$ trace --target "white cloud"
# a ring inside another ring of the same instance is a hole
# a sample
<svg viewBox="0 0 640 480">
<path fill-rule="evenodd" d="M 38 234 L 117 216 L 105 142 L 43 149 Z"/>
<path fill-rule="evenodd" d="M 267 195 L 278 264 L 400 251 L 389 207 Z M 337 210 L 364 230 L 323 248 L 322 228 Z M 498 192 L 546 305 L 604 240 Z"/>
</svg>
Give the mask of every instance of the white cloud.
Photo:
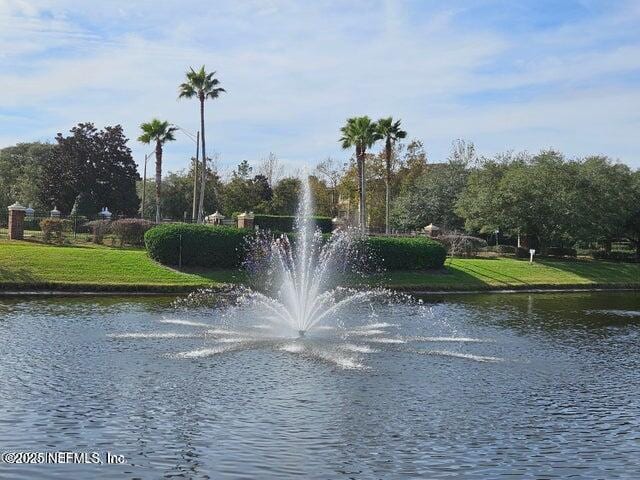
<svg viewBox="0 0 640 480">
<path fill-rule="evenodd" d="M 639 167 L 637 142 L 629 134 L 637 125 L 638 84 L 624 79 L 640 70 L 640 38 L 629 31 L 629 17 L 639 13 L 633 8 L 583 22 L 590 30 L 577 40 L 581 25 L 562 26 L 554 30 L 516 36 L 478 24 L 471 27 L 457 22 L 463 9 L 452 7 L 416 16 L 405 4 L 389 0 L 378 6 L 369 2 L 224 2 L 214 5 L 187 0 L 178 4 L 110 2 L 89 5 L 70 1 L 5 2 L 0 10 L 0 66 L 0 118 L 13 126 L 3 129 L 0 145 L 35 139 L 50 138 L 80 121 L 93 121 L 98 125 L 122 123 L 131 139 L 136 138 L 138 124 L 156 115 L 195 131 L 198 127 L 197 103 L 177 100 L 177 88 L 187 66 L 205 64 L 216 71 L 229 93 L 207 105 L 207 144 L 221 154 L 225 169 L 243 159 L 256 160 L 272 151 L 292 165 L 345 155 L 337 145 L 338 129 L 346 117 L 358 114 L 401 117 L 411 136 L 423 138 L 434 159 L 444 157 L 452 139 L 465 135 L 490 152 L 503 147 L 536 149 L 553 143 L 571 154 L 607 152 Z M 184 139 L 167 148 L 168 169 L 181 168 L 192 151 L 191 141 Z M 138 157 L 144 148 L 131 141 Z M 509 96 L 509 92 L 522 90 L 522 95 Z M 618 40 L 608 45 L 608 35 Z M 29 111 L 29 119 L 17 112 Z"/>
</svg>

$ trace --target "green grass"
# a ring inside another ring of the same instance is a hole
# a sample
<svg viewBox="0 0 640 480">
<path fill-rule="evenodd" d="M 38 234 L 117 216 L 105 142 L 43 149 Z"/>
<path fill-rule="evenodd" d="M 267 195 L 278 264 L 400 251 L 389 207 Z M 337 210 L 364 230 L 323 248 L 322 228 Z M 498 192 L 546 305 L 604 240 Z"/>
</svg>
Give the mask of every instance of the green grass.
<svg viewBox="0 0 640 480">
<path fill-rule="evenodd" d="M 47 289 L 100 291 L 104 290 L 125 291 L 183 291 L 205 286 L 242 282 L 245 277 L 242 272 L 231 270 L 192 269 L 179 271 L 165 267 L 151 260 L 144 250 L 113 248 L 88 244 L 61 247 L 32 242 L 13 242 L 0 239 L 0 289 L 9 290 Z M 370 277 L 365 282 L 392 288 L 419 291 L 531 288 L 618 287 L 640 288 L 640 264 L 619 263 L 600 261 L 582 261 L 538 260 L 530 265 L 528 261 L 510 258 L 460 259 L 447 260 L 445 269 L 438 271 L 396 271 Z"/>
<path fill-rule="evenodd" d="M 485 289 L 596 287 L 640 287 L 640 264 L 621 263 L 583 260 L 577 261 L 540 259 L 531 264 L 526 260 L 519 260 L 512 258 L 493 258 L 491 259 L 447 259 L 444 271 L 422 272 L 391 272 L 373 277 L 368 283 L 377 283 L 394 288 L 414 290 L 462 290 Z"/>
<path fill-rule="evenodd" d="M 32 242 L 0 241 L 0 289 L 20 289 L 37 288 L 107 290 L 142 290 L 175 291 L 189 289 L 196 287 L 233 281 L 234 271 L 210 271 L 205 274 L 198 272 L 189 273 L 177 271 L 163 266 L 149 259 L 145 251 L 140 249 L 122 249 L 96 246 L 92 244 L 77 246 L 53 246 Z"/>
</svg>

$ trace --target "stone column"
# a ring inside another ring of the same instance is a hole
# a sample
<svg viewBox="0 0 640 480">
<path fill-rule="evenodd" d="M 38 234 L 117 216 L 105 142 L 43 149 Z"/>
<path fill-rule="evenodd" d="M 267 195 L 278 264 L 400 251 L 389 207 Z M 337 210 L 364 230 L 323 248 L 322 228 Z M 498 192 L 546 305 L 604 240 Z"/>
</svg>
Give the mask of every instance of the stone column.
<svg viewBox="0 0 640 480">
<path fill-rule="evenodd" d="M 12 205 L 8 207 L 9 212 L 8 227 L 8 236 L 9 240 L 23 240 L 24 236 L 24 229 L 25 207 L 16 202 Z"/>
</svg>

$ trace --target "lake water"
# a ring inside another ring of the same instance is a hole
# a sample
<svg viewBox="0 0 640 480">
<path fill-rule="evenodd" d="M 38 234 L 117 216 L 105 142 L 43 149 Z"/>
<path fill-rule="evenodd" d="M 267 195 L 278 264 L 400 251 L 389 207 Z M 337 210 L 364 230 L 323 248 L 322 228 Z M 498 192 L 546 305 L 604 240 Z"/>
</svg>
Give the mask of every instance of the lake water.
<svg viewBox="0 0 640 480">
<path fill-rule="evenodd" d="M 348 325 L 351 334 L 318 335 L 299 340 L 259 342 L 228 331 L 234 327 L 216 311 L 175 311 L 169 298 L 0 298 L 0 452 L 97 452 L 104 462 L 108 450 L 126 464 L 0 465 L 0 478 L 298 478 L 313 479 L 426 478 L 640 478 L 640 293 L 492 294 L 424 297 L 424 305 L 366 306 L 348 313 L 359 325 Z"/>
</svg>

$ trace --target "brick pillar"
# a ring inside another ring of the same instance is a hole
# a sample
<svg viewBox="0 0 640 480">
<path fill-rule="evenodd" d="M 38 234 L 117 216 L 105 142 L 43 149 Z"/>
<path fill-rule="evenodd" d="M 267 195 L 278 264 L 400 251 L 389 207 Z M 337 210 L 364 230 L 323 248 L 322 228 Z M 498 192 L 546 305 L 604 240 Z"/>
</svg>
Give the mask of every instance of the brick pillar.
<svg viewBox="0 0 640 480">
<path fill-rule="evenodd" d="M 12 205 L 8 207 L 9 212 L 8 227 L 8 238 L 11 240 L 23 240 L 24 236 L 24 224 L 25 212 L 26 208 L 16 202 Z"/>
<path fill-rule="evenodd" d="M 238 228 L 248 228 L 252 229 L 254 226 L 254 216 L 253 212 L 246 213 L 246 212 L 241 214 L 237 216 L 238 224 Z"/>
</svg>

